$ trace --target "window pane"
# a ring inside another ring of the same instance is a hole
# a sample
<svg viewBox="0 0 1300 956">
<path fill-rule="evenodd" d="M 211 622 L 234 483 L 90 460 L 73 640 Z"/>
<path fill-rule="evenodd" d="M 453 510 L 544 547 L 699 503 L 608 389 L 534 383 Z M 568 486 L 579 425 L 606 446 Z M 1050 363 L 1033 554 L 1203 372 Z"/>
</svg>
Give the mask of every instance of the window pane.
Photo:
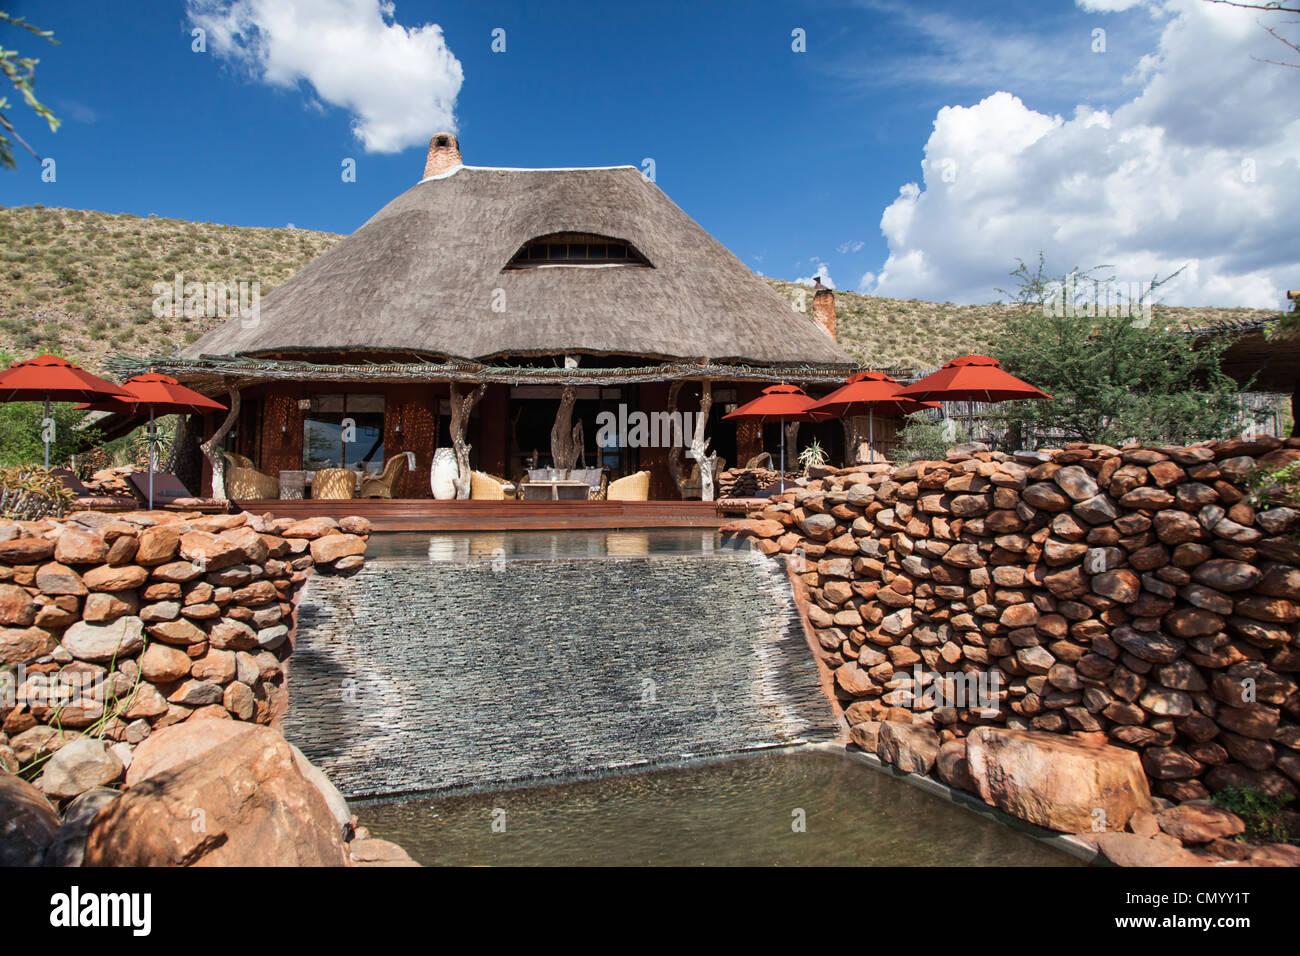
<svg viewBox="0 0 1300 956">
<path fill-rule="evenodd" d="M 567 258 L 567 246 L 564 244 L 553 243 L 548 245 L 548 259 L 553 260 L 563 260 Z"/>
<path fill-rule="evenodd" d="M 587 246 L 583 244 L 570 243 L 568 246 L 568 255 L 569 259 L 587 259 Z"/>
<path fill-rule="evenodd" d="M 528 251 L 528 258 L 532 260 L 544 260 L 547 255 L 547 245 L 538 243 L 530 247 Z"/>
<path fill-rule="evenodd" d="M 607 255 L 607 246 L 604 244 L 589 244 L 587 248 L 588 250 L 588 257 L 591 259 L 605 259 Z"/>
</svg>

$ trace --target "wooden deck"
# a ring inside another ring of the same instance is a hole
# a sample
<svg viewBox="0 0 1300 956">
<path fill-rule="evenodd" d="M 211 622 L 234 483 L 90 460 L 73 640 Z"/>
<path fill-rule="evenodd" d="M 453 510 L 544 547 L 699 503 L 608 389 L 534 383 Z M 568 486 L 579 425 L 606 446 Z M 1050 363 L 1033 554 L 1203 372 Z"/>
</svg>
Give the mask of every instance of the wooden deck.
<svg viewBox="0 0 1300 956">
<path fill-rule="evenodd" d="M 237 507 L 256 513 L 272 512 L 276 517 L 328 516 L 338 518 L 356 514 L 370 520 L 376 531 L 472 531 L 658 528 L 679 527 L 716 527 L 725 522 L 717 513 L 716 502 L 676 501 L 618 502 L 600 501 L 486 501 L 482 500 L 440 501 L 425 499 L 370 499 L 320 500 L 259 499 L 237 501 Z"/>
</svg>

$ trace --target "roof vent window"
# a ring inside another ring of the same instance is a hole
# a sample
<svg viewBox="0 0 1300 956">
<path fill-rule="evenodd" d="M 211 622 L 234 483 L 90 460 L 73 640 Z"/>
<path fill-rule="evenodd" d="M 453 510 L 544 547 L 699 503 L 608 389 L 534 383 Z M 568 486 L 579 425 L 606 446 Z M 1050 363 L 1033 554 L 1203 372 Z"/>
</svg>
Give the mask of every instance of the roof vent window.
<svg viewBox="0 0 1300 956">
<path fill-rule="evenodd" d="M 547 266 L 625 265 L 650 267 L 649 260 L 627 241 L 593 234 L 569 233 L 556 233 L 535 238 L 524 244 L 511 259 L 505 268 L 514 269 Z"/>
</svg>

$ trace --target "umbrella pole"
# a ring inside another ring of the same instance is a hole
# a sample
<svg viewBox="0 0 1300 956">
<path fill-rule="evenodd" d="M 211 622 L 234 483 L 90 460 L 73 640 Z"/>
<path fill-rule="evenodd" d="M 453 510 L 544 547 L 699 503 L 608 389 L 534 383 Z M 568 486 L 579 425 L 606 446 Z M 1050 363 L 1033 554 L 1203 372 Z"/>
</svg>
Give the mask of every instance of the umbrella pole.
<svg viewBox="0 0 1300 956">
<path fill-rule="evenodd" d="M 869 453 L 870 463 L 874 464 L 874 409 L 869 406 Z"/>
<path fill-rule="evenodd" d="M 44 414 L 42 424 L 42 428 L 44 443 L 44 467 L 47 472 L 50 466 L 50 441 L 48 429 L 48 421 L 50 417 L 50 401 L 47 394 L 44 403 Z"/>
<path fill-rule="evenodd" d="M 153 510 L 154 484 L 154 436 L 155 432 L 154 419 L 154 407 L 150 405 L 150 421 L 147 436 L 147 445 L 149 476 L 149 491 L 148 498 L 149 510 Z"/>
<path fill-rule="evenodd" d="M 779 418 L 780 438 L 780 460 L 779 464 L 780 484 L 780 493 L 784 494 L 784 482 L 785 454 L 784 450 L 785 446 L 784 437 L 784 418 Z"/>
</svg>

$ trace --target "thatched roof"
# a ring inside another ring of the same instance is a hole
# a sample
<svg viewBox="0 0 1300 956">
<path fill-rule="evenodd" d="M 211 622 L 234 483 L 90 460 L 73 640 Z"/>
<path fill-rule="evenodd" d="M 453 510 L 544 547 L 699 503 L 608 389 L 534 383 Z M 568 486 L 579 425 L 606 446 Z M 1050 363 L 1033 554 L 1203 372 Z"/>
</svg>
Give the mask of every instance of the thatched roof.
<svg viewBox="0 0 1300 956">
<path fill-rule="evenodd" d="M 566 353 L 778 365 L 853 365 L 853 359 L 826 336 L 812 319 L 764 283 L 633 167 L 553 170 L 511 170 L 464 167 L 420 182 L 389 203 L 358 231 L 309 264 L 263 300 L 257 325 L 234 319 L 199 339 L 181 353 L 184 358 L 282 355 L 310 360 L 311 352 L 387 352 L 470 360 Z M 504 268 L 529 239 L 560 232 L 590 233 L 629 241 L 652 266 Z"/>
</svg>

